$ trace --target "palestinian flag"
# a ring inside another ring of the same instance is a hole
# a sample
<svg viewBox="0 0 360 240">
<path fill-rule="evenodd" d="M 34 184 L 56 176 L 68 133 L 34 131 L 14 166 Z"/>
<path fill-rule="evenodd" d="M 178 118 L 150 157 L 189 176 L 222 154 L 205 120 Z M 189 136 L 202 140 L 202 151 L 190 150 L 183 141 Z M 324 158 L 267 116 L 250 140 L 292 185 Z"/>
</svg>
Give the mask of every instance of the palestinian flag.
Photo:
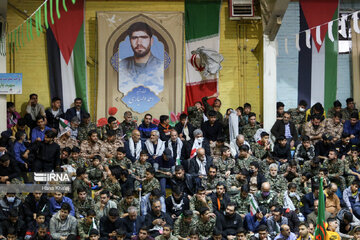
<svg viewBox="0 0 360 240">
<path fill-rule="evenodd" d="M 52 18 L 51 18 L 50 10 L 50 5 L 48 4 L 47 16 L 49 27 L 47 30 L 47 48 L 49 75 L 50 93 L 51 97 L 58 97 L 62 99 L 63 107 L 65 111 L 70 107 L 76 97 L 82 98 L 84 110 L 88 110 L 87 86 L 86 75 L 86 63 L 85 40 L 85 34 L 84 30 L 85 26 L 84 16 L 85 4 L 85 0 L 76 0 L 74 5 L 71 0 L 65 0 L 67 10 L 66 12 L 61 3 L 59 7 L 60 18 L 58 18 L 55 7 L 52 8 Z M 52 25 L 52 19 L 55 21 Z"/>
<path fill-rule="evenodd" d="M 304 31 L 299 37 L 299 44 L 300 48 L 298 66 L 298 100 L 305 100 L 312 105 L 318 102 L 322 103 L 326 109 L 332 107 L 333 103 L 336 99 L 337 81 L 337 67 L 338 45 L 338 21 L 334 21 L 330 33 L 328 30 L 328 26 L 327 22 L 338 18 L 338 14 L 339 0 L 316 1 L 310 0 L 300 0 L 300 32 L 311 29 L 311 34 L 308 39 Z M 320 26 L 317 30 L 315 26 Z"/>
<path fill-rule="evenodd" d="M 319 194 L 319 198 L 318 213 L 317 217 L 315 233 L 314 236 L 316 240 L 325 240 L 326 238 L 325 216 L 325 202 L 323 190 L 323 178 L 321 177 L 320 181 Z"/>
<path fill-rule="evenodd" d="M 192 106 L 203 97 L 212 95 L 217 92 L 218 84 L 218 74 L 215 76 L 203 77 L 200 72 L 204 69 L 197 63 L 196 56 L 190 53 L 200 47 L 204 47 L 219 52 L 220 38 L 219 28 L 220 24 L 220 16 L 221 0 L 185 0 L 185 30 L 186 52 L 186 89 L 185 112 L 188 106 Z"/>
</svg>

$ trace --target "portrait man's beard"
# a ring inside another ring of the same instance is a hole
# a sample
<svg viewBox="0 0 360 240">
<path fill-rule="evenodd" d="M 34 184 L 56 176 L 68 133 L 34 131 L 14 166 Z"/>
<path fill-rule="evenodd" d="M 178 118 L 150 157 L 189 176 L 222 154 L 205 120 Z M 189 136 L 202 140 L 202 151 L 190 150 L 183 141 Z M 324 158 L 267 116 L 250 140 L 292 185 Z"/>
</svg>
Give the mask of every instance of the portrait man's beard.
<svg viewBox="0 0 360 240">
<path fill-rule="evenodd" d="M 134 51 L 134 56 L 140 58 L 138 57 L 143 57 L 147 55 L 150 51 L 151 48 L 150 45 L 146 48 L 144 46 L 140 45 L 139 45 L 135 48 L 132 47 L 133 53 Z M 135 49 L 139 47 L 140 47 L 140 49 Z M 138 51 L 140 50 L 141 52 Z M 144 49 L 146 50 L 143 50 Z"/>
</svg>

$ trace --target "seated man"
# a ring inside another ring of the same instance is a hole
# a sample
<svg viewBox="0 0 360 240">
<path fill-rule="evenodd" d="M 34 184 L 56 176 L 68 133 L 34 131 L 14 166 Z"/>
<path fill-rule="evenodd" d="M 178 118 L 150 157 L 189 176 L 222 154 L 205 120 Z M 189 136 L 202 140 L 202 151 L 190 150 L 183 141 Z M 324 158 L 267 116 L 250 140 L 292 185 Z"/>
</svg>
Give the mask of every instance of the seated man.
<svg viewBox="0 0 360 240">
<path fill-rule="evenodd" d="M 223 213 L 224 212 L 225 212 L 227 206 L 230 202 L 229 196 L 227 195 L 226 190 L 226 186 L 225 182 L 219 182 L 216 187 L 216 192 L 210 194 L 210 197 L 213 204 L 212 203 L 213 208 L 213 212 L 217 214 L 218 215 Z"/>
<path fill-rule="evenodd" d="M 50 221 L 50 231 L 51 235 L 54 240 L 63 240 L 67 239 L 67 236 L 71 234 L 77 234 L 77 221 L 75 217 L 70 215 L 69 214 L 72 209 L 73 212 L 73 207 L 71 206 L 67 203 L 63 203 L 59 212 L 58 212 L 54 215 L 53 216 Z"/>
<path fill-rule="evenodd" d="M 83 141 L 80 146 L 81 152 L 81 157 L 82 157 L 89 161 L 89 160 L 93 159 L 95 155 L 100 155 L 103 159 L 107 153 L 107 149 L 104 147 L 104 143 L 100 140 L 98 138 L 98 134 L 96 130 L 90 130 L 88 133 L 88 139 Z"/>
<path fill-rule="evenodd" d="M 271 190 L 271 186 L 269 182 L 264 182 L 261 186 L 261 190 L 257 191 L 254 196 L 255 200 L 256 200 L 259 206 L 262 206 L 267 209 L 267 212 L 270 212 L 270 203 L 274 203 L 276 202 L 282 205 L 282 199 L 278 198 L 278 194 L 275 191 Z"/>
<path fill-rule="evenodd" d="M 202 148 L 204 148 L 206 153 L 206 155 L 210 156 L 211 154 L 210 148 L 210 144 L 208 140 L 203 137 L 203 134 L 202 130 L 198 129 L 197 129 L 193 131 L 194 139 L 191 139 L 191 140 L 184 143 L 183 151 L 181 159 L 184 161 L 194 157 L 196 154 L 197 149 Z M 181 164 L 187 167 L 187 165 L 183 163 Z M 184 169 L 188 171 L 188 168 L 186 168 Z"/>
<path fill-rule="evenodd" d="M 274 240 L 296 240 L 296 235 L 290 231 L 290 227 L 286 224 L 282 224 L 284 225 L 281 225 L 280 230 L 280 234 L 274 238 L 276 239 Z"/>
<path fill-rule="evenodd" d="M 146 226 L 142 226 L 139 231 L 137 235 L 133 238 L 131 239 L 136 240 L 154 240 L 154 238 L 150 236 L 149 232 L 149 228 Z"/>
<path fill-rule="evenodd" d="M 145 220 L 144 224 L 147 226 L 150 226 L 150 234 L 152 237 L 156 237 L 160 235 L 160 233 L 163 229 L 163 226 L 166 224 L 173 225 L 173 221 L 171 217 L 165 212 L 161 211 L 161 204 L 160 200 L 157 199 L 152 202 L 152 210 L 145 216 Z"/>
<path fill-rule="evenodd" d="M 12 234 L 15 234 L 18 238 L 16 239 L 23 239 L 25 236 L 26 229 L 26 225 L 24 221 L 22 220 L 20 215 L 17 209 L 10 209 L 9 214 L 7 219 L 1 222 L 0 229 L 0 236 L 7 236 L 10 232 L 9 230 L 13 228 L 16 231 Z"/>
<path fill-rule="evenodd" d="M 49 200 L 46 194 L 43 194 L 43 193 L 39 191 L 35 191 L 34 193 L 29 193 L 26 197 L 23 204 L 23 210 L 25 218 L 24 220 L 28 225 L 35 220 L 39 212 L 41 212 L 45 216 L 47 221 L 45 222 L 48 222 L 51 216 L 50 214 L 49 205 Z"/>
<path fill-rule="evenodd" d="M 255 113 L 251 113 L 248 115 L 249 123 L 244 126 L 243 130 L 243 134 L 245 138 L 246 141 L 251 145 L 255 143 L 255 141 L 254 136 L 256 132 L 260 127 L 260 126 L 256 121 L 256 115 Z"/>
<path fill-rule="evenodd" d="M 146 141 L 150 136 L 151 131 L 156 130 L 158 130 L 158 126 L 153 123 L 152 122 L 152 115 L 148 113 L 146 114 L 145 114 L 143 122 L 139 125 L 138 130 L 140 131 L 141 139 L 142 141 Z"/>
<path fill-rule="evenodd" d="M 234 159 L 237 159 L 239 155 L 239 150 L 242 145 L 247 145 L 249 148 L 250 150 L 250 145 L 245 139 L 244 135 L 240 134 L 236 136 L 236 139 L 235 139 L 230 142 L 230 146 L 231 154 Z"/>
<path fill-rule="evenodd" d="M 81 98 L 75 98 L 74 101 L 74 107 L 67 109 L 67 110 L 65 114 L 65 119 L 69 121 L 69 122 L 74 118 L 72 117 L 76 117 L 81 121 L 82 121 L 84 117 L 84 114 L 87 113 L 87 112 L 82 109 L 82 104 L 83 102 Z"/>
<path fill-rule="evenodd" d="M 191 174 L 195 177 L 202 178 L 207 176 L 207 173 L 211 164 L 212 164 L 212 159 L 210 156 L 206 156 L 205 154 L 205 150 L 204 148 L 200 148 L 198 149 L 197 150 L 197 155 L 190 160 L 189 173 L 190 174 Z"/>
<path fill-rule="evenodd" d="M 99 219 L 103 217 L 104 216 L 106 217 L 108 214 L 110 209 L 114 208 L 117 209 L 117 204 L 112 200 L 110 200 L 110 192 L 107 190 L 102 190 L 99 195 L 100 195 L 100 201 L 95 204 L 95 210 L 97 214 L 97 219 Z"/>
<path fill-rule="evenodd" d="M 133 117 L 131 112 L 130 111 L 126 111 L 125 113 L 124 111 L 124 120 L 125 121 L 121 122 L 120 126 L 122 129 L 123 134 L 125 134 L 125 136 L 124 140 L 128 140 L 131 136 L 133 130 L 137 129 L 137 125 L 135 121 L 133 121 Z"/>
<path fill-rule="evenodd" d="M 174 236 L 173 237 L 173 233 L 172 235 L 173 230 L 172 226 L 168 224 L 166 224 L 163 226 L 163 230 L 162 234 L 156 237 L 155 240 L 178 240 L 178 238 Z"/>
<path fill-rule="evenodd" d="M 51 107 L 46 109 L 45 111 L 47 122 L 47 126 L 53 129 L 56 129 L 58 133 L 59 131 L 59 122 L 60 118 L 64 118 L 65 115 L 62 110 L 61 105 L 61 99 L 57 97 L 53 97 L 51 101 Z"/>
<path fill-rule="evenodd" d="M 208 196 L 206 196 L 206 192 L 204 187 L 200 186 L 197 189 L 197 193 L 191 197 L 190 202 L 190 210 L 194 212 L 195 214 L 199 215 L 200 210 L 203 206 L 204 207 L 208 208 L 211 213 L 213 210 L 213 203 L 210 197 Z"/>
<path fill-rule="evenodd" d="M 159 139 L 160 138 L 160 134 L 158 130 L 153 130 L 150 135 L 150 138 L 145 141 L 145 146 L 147 151 L 149 155 L 149 160 L 147 161 L 153 165 L 154 163 L 159 161 L 159 158 L 161 158 L 163 153 L 165 149 L 165 142 Z"/>
<path fill-rule="evenodd" d="M 329 185 L 324 191 L 326 198 L 325 206 L 325 210 L 334 215 L 335 217 L 337 214 L 341 209 L 340 204 L 340 200 L 336 193 L 338 189 L 337 185 L 334 183 L 330 183 Z"/>
<path fill-rule="evenodd" d="M 305 162 L 311 160 L 315 157 L 315 149 L 313 145 L 311 144 L 310 137 L 308 136 L 302 136 L 301 141 L 302 139 L 302 143 L 297 146 L 296 149 L 294 159 L 298 162 L 300 166 L 304 165 Z"/>
<path fill-rule="evenodd" d="M 190 210 L 185 210 L 181 216 L 175 221 L 174 226 L 174 231 L 173 235 L 177 237 L 180 240 L 185 240 L 189 239 L 190 235 L 190 233 L 192 230 L 196 230 L 197 220 L 194 216 L 193 218 L 193 212 Z"/>
<path fill-rule="evenodd" d="M 89 233 L 89 232 L 91 228 L 92 230 L 94 223 L 96 227 L 98 227 L 96 223 L 97 221 L 95 220 L 96 216 L 96 214 L 94 210 L 93 209 L 89 209 L 84 215 L 84 218 L 78 220 L 77 230 L 81 240 L 88 238 L 90 234 Z"/>
<path fill-rule="evenodd" d="M 322 121 L 321 123 L 322 119 L 323 116 L 317 114 L 312 117 L 310 122 L 308 122 L 304 125 L 303 134 L 301 135 L 306 136 L 308 136 L 310 139 L 311 144 L 314 145 L 321 139 L 323 134 L 325 131 L 324 123 Z"/>
<path fill-rule="evenodd" d="M 80 219 L 85 217 L 87 212 L 95 207 L 95 203 L 90 194 L 89 195 L 85 188 L 78 188 L 77 191 L 77 199 L 74 200 L 73 204 L 75 208 L 75 215 L 77 219 Z"/>
<path fill-rule="evenodd" d="M 169 213 L 174 221 L 182 214 L 187 210 L 190 208 L 189 203 L 189 199 L 186 194 L 184 194 L 181 190 L 180 186 L 175 186 L 172 190 L 172 194 L 168 197 L 167 197 L 165 201 L 166 205 L 166 212 Z"/>
<path fill-rule="evenodd" d="M 20 182 L 20 170 L 17 163 L 16 164 L 15 160 L 11 159 L 9 154 L 6 153 L 0 157 L 0 184 L 8 184 L 11 182 Z"/>
<path fill-rule="evenodd" d="M 128 210 L 131 207 L 136 207 L 134 208 L 138 211 L 136 212 L 140 212 L 140 204 L 138 199 L 134 197 L 132 189 L 127 189 L 121 200 L 119 201 L 118 205 L 117 209 L 118 207 L 120 217 L 123 218 L 127 217 L 129 215 Z"/>
<path fill-rule="evenodd" d="M 81 142 L 88 139 L 88 133 L 93 130 L 98 130 L 96 124 L 97 123 L 91 122 L 91 118 L 89 113 L 83 113 L 81 120 L 78 117 L 74 117 L 70 120 L 73 122 L 73 120 L 77 119 L 79 121 L 80 125 L 78 126 L 78 130 L 77 139 Z"/>
<path fill-rule="evenodd" d="M 39 225 L 36 232 L 34 236 L 29 239 L 31 240 L 50 240 L 52 239 L 50 235 L 48 226 L 44 223 Z"/>
<path fill-rule="evenodd" d="M 15 138 L 15 134 L 19 131 L 25 132 L 26 136 L 26 141 L 30 141 L 31 140 L 30 135 L 30 129 L 26 124 L 26 120 L 24 118 L 20 118 L 22 119 L 19 119 L 16 125 L 11 128 L 13 138 L 14 136 Z"/>
<path fill-rule="evenodd" d="M 116 237 L 116 230 L 122 227 L 123 223 L 119 217 L 119 214 L 117 209 L 115 208 L 110 208 L 107 214 L 101 217 L 100 220 L 100 230 L 101 238 L 99 239 L 104 240 L 111 239 L 114 237 Z"/>
<path fill-rule="evenodd" d="M 354 213 L 353 206 L 354 208 L 355 203 L 359 202 L 360 201 L 359 198 L 360 194 L 358 191 L 360 184 L 360 183 L 358 180 L 354 180 L 349 187 L 346 188 L 343 192 L 343 199 L 346 205 L 347 209 L 349 209 L 350 212 Z M 359 216 L 360 216 L 360 212 L 356 214 Z"/>
<path fill-rule="evenodd" d="M 215 228 L 216 220 L 216 215 L 209 210 L 209 208 L 205 207 L 201 207 L 199 210 L 199 220 L 197 226 L 197 230 L 201 238 L 209 238 L 212 234 L 213 229 Z"/>
<path fill-rule="evenodd" d="M 166 142 L 167 141 L 170 139 L 170 132 L 172 128 L 169 124 L 170 123 L 169 116 L 165 115 L 161 115 L 160 118 L 160 122 L 158 126 L 158 130 L 160 133 L 160 138 L 161 140 Z"/>
<path fill-rule="evenodd" d="M 244 227 L 251 233 L 258 233 L 260 230 L 260 226 L 264 224 L 265 226 L 267 221 L 266 217 L 265 217 L 268 212 L 267 209 L 261 206 L 260 206 L 256 212 L 255 216 L 250 213 L 246 214 L 244 223 Z"/>
<path fill-rule="evenodd" d="M 47 126 L 46 125 L 46 121 L 44 117 L 42 116 L 40 116 L 36 118 L 36 122 L 37 126 L 32 130 L 31 135 L 31 142 L 36 142 L 36 141 L 40 142 L 44 140 L 46 131 L 51 130 L 52 129 Z"/>
<path fill-rule="evenodd" d="M 197 185 L 195 177 L 194 178 L 191 174 L 185 173 L 184 167 L 181 165 L 179 165 L 175 167 L 175 173 L 172 179 L 171 180 L 171 184 L 172 188 L 175 186 L 180 186 L 183 192 L 190 196 L 191 196 L 196 193 L 197 189 Z"/>
<path fill-rule="evenodd" d="M 203 122 L 201 126 L 201 130 L 203 131 L 205 139 L 206 139 L 210 142 L 210 146 L 215 148 L 215 144 L 218 137 L 222 135 L 222 133 L 223 127 L 221 122 L 217 121 L 216 112 L 212 110 L 211 109 L 208 113 L 208 116 L 209 120 L 205 122 Z"/>
<path fill-rule="evenodd" d="M 200 128 L 203 121 L 204 111 L 204 107 L 203 107 L 201 102 L 200 101 L 196 101 L 194 106 L 190 106 L 187 108 L 188 116 L 189 123 L 193 125 L 195 129 Z"/>
<path fill-rule="evenodd" d="M 281 136 L 285 136 L 286 139 L 293 140 L 294 140 L 296 143 L 298 139 L 298 135 L 297 130 L 295 125 L 291 120 L 291 116 L 290 112 L 286 112 L 283 114 L 283 118 L 279 120 L 279 119 L 275 122 L 271 130 L 271 133 L 276 137 L 274 138 L 278 138 Z"/>
<path fill-rule="evenodd" d="M 140 207 L 141 205 L 141 215 L 144 216 L 151 212 L 152 206 L 153 201 L 158 200 L 160 200 L 161 204 L 161 210 L 162 212 L 166 212 L 165 197 L 161 194 L 160 189 L 154 189 L 151 191 L 152 192 L 145 195 L 145 196 L 141 198 Z"/>
<path fill-rule="evenodd" d="M 225 214 L 226 215 L 220 214 L 217 215 L 218 219 L 219 230 L 223 231 L 222 232 L 223 237 L 225 238 L 229 235 L 233 235 L 233 234 L 239 227 L 243 227 L 243 223 L 242 219 L 240 215 L 236 213 L 235 209 L 236 207 L 234 203 L 228 203 L 226 207 Z"/>
<path fill-rule="evenodd" d="M 359 114 L 356 112 L 355 112 L 351 114 L 350 120 L 345 121 L 344 125 L 343 132 L 350 135 L 350 144 L 352 145 L 356 145 L 359 143 L 360 129 Z"/>
<path fill-rule="evenodd" d="M 271 149 L 271 144 L 269 140 L 269 135 L 267 132 L 263 131 L 260 135 L 261 139 L 254 144 L 253 143 L 253 148 L 254 156 L 259 159 L 263 159 L 268 155 L 269 155 L 272 148 Z"/>
<path fill-rule="evenodd" d="M 189 140 L 194 138 L 193 133 L 193 132 L 195 129 L 193 125 L 188 121 L 188 116 L 184 113 L 183 112 L 180 116 L 180 120 L 175 126 L 175 130 L 178 134 L 181 141 L 189 141 Z"/>
<path fill-rule="evenodd" d="M 70 206 L 69 213 L 73 216 L 75 216 L 75 209 L 73 205 L 73 203 L 71 199 L 65 196 L 63 192 L 55 192 L 52 198 L 50 198 L 49 203 L 50 214 L 53 215 L 60 210 L 63 204 L 66 203 Z"/>
<path fill-rule="evenodd" d="M 269 232 L 271 237 L 274 238 L 280 233 L 280 229 L 277 227 L 286 224 L 288 224 L 288 220 L 287 218 L 283 216 L 283 209 L 279 206 L 275 208 L 276 209 L 272 212 L 272 216 L 267 219 L 267 223 L 268 229 Z"/>
<path fill-rule="evenodd" d="M 140 229 L 143 225 L 144 220 L 144 216 L 139 216 L 138 213 L 137 208 L 132 206 L 128 208 L 128 216 L 125 216 L 127 217 L 121 219 L 122 223 L 122 227 L 123 229 L 126 233 L 126 239 L 131 239 L 136 236 Z"/>
<path fill-rule="evenodd" d="M 39 116 L 46 117 L 45 110 L 44 106 L 38 103 L 38 95 L 34 93 L 30 94 L 28 103 L 26 107 L 26 113 L 24 117 L 24 118 L 26 121 L 28 126 L 32 129 L 35 127 L 36 127 L 36 118 Z"/>
<path fill-rule="evenodd" d="M 173 129 L 170 133 L 170 137 L 169 141 L 166 142 L 166 148 L 170 150 L 171 154 L 171 156 L 177 163 L 181 162 L 182 158 L 183 147 L 184 145 L 182 141 L 178 136 L 178 135 L 177 131 Z"/>
<path fill-rule="evenodd" d="M 129 159 L 134 163 L 135 161 L 140 159 L 140 155 L 141 151 L 145 150 L 145 144 L 141 141 L 140 134 L 139 130 L 133 130 L 131 134 L 131 137 L 129 137 L 129 140 L 125 142 L 126 156 Z"/>
</svg>

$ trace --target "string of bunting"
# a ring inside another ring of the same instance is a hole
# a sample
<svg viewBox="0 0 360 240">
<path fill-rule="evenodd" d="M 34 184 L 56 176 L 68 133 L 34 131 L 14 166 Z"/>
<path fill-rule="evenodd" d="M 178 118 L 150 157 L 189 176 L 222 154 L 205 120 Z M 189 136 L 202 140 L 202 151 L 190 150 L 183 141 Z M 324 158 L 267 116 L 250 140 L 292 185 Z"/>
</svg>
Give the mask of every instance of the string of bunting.
<svg viewBox="0 0 360 240">
<path fill-rule="evenodd" d="M 11 31 L 7 32 L 7 36 L 9 47 L 12 52 L 14 47 L 16 51 L 25 45 L 24 36 L 26 33 L 26 38 L 28 42 L 34 39 L 33 34 L 33 21 L 35 21 L 35 25 L 36 35 L 39 37 L 43 30 L 42 19 L 47 30 L 49 28 L 50 24 L 54 24 L 53 8 L 55 7 L 56 11 L 56 16 L 59 20 L 61 16 L 59 8 L 60 8 L 60 0 L 45 0 L 29 17 Z M 5 33 L 0 38 L 0 54 L 4 56 L 6 54 L 6 50 Z M 70 2 L 70 0 L 62 0 L 62 6 L 66 13 L 68 10 L 66 4 L 67 1 Z M 50 15 L 50 21 L 49 22 L 47 11 L 49 11 Z M 76 0 L 71 0 L 72 4 L 76 4 Z M 49 9 L 47 8 L 49 3 Z M 26 25 L 26 30 L 24 26 L 24 25 Z M 41 14 L 43 10 L 43 15 Z"/>
<path fill-rule="evenodd" d="M 327 24 L 328 29 L 327 33 L 328 37 L 331 42 L 334 42 L 333 29 L 333 23 L 337 21 L 339 22 L 340 28 L 340 32 L 339 32 L 343 38 L 347 38 L 346 23 L 347 19 L 351 16 L 351 18 L 353 22 L 353 27 L 354 31 L 358 34 L 360 34 L 360 29 L 358 20 L 359 20 L 358 14 L 360 11 L 356 11 L 349 14 L 344 15 L 338 18 L 333 20 L 313 27 L 299 32 L 296 34 L 290 34 L 290 36 L 294 36 L 295 38 L 295 46 L 298 51 L 301 51 L 300 44 L 300 34 L 306 34 L 306 47 L 310 49 L 311 49 L 311 30 L 315 29 L 316 33 L 315 36 L 312 36 L 313 40 L 317 42 L 316 43 L 320 45 L 322 44 L 321 35 L 321 27 L 326 26 Z M 284 46 L 285 52 L 287 55 L 289 51 L 288 46 L 289 41 L 288 40 L 289 37 L 285 37 L 284 40 Z"/>
</svg>

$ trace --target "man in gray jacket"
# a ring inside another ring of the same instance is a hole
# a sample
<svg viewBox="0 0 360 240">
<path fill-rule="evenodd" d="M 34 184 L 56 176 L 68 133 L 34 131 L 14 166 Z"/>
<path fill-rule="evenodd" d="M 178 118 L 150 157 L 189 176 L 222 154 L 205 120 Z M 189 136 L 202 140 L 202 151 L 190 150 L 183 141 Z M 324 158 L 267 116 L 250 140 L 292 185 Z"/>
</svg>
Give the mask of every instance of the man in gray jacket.
<svg viewBox="0 0 360 240">
<path fill-rule="evenodd" d="M 69 214 L 71 210 L 71 206 L 67 203 L 63 203 L 61 207 L 60 211 L 53 215 L 50 221 L 50 233 L 53 239 L 56 240 L 66 240 L 68 235 L 73 234 L 77 235 L 77 222 L 76 218 L 70 215 Z"/>
<path fill-rule="evenodd" d="M 271 217 L 267 220 L 268 231 L 270 235 L 270 236 L 273 240 L 280 232 L 280 229 L 282 225 L 286 224 L 287 226 L 288 222 L 288 219 L 285 217 L 283 217 L 283 209 L 279 206 L 277 206 L 273 212 Z"/>
</svg>

